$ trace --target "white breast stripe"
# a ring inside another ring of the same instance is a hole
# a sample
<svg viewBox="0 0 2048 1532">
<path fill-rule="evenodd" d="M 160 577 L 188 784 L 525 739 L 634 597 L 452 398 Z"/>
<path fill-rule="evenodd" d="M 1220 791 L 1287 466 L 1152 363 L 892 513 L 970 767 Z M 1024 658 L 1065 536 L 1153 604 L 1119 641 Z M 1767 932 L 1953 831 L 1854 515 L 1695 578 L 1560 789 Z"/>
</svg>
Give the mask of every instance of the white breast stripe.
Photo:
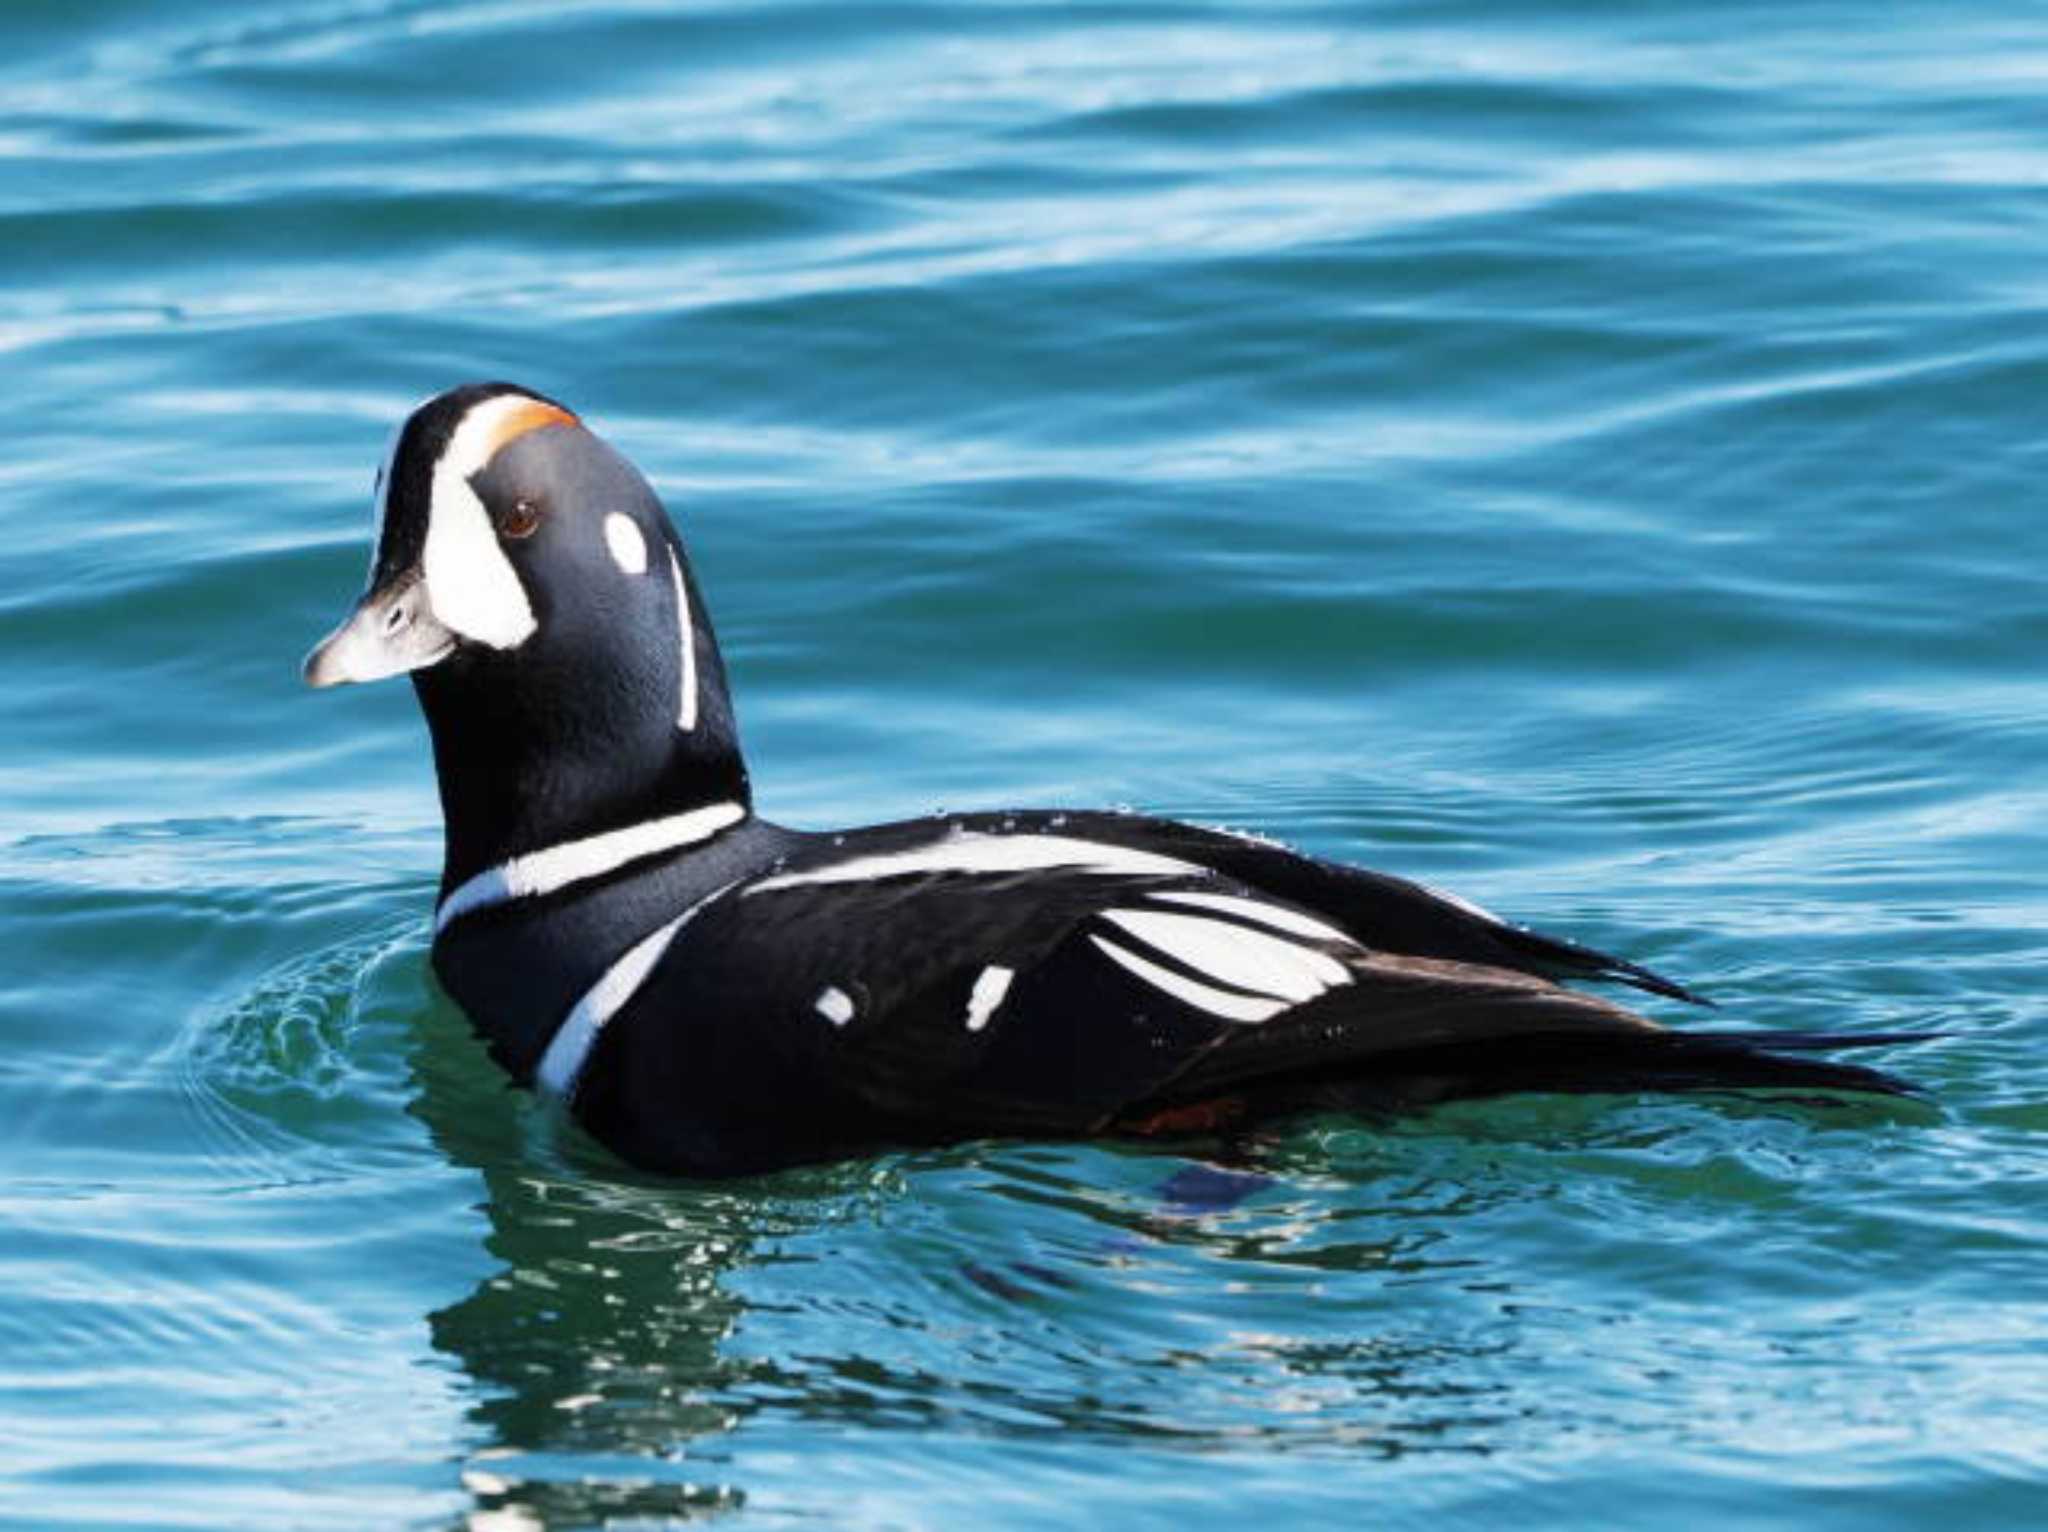
<svg viewBox="0 0 2048 1532">
<path fill-rule="evenodd" d="M 1198 983 L 1148 961 L 1100 936 L 1090 934 L 1090 941 L 1118 964 L 1165 992 L 1198 1008 L 1229 1020 L 1252 1023 L 1262 1022 L 1290 1007 L 1288 1001 L 1227 993 Z"/>
<path fill-rule="evenodd" d="M 747 810 L 737 802 L 724 802 L 532 852 L 470 877 L 449 894 L 437 910 L 435 928 L 437 933 L 465 914 L 515 899 L 542 895 L 612 871 L 645 857 L 705 841 L 744 818 Z"/>
<path fill-rule="evenodd" d="M 1208 869 L 1168 857 L 1074 838 L 1023 833 L 1003 835 L 959 829 L 941 839 L 902 851 L 864 856 L 764 878 L 744 891 L 748 896 L 777 889 L 817 884 L 870 880 L 903 875 L 955 872 L 993 874 L 1060 868 L 1100 875 L 1189 874 L 1208 875 Z"/>
<path fill-rule="evenodd" d="M 1012 969 L 998 965 L 989 965 L 983 969 L 972 987 L 965 1023 L 966 1031 L 975 1032 L 982 1030 L 1006 997 L 1015 975 Z"/>
<path fill-rule="evenodd" d="M 1359 945 L 1348 933 L 1292 909 L 1245 897 L 1202 892 L 1174 890 L 1152 895 L 1155 899 L 1204 907 L 1238 915 L 1274 929 L 1294 932 L 1309 937 L 1351 946 Z"/>
<path fill-rule="evenodd" d="M 1348 972 L 1335 959 L 1286 937 L 1203 916 L 1125 909 L 1104 910 L 1102 917 L 1163 954 L 1218 983 L 1261 992 L 1297 1003 L 1313 999 L 1328 989 L 1351 981 Z"/>
<path fill-rule="evenodd" d="M 529 637 L 538 625 L 522 583 L 500 547 L 485 507 L 468 480 L 486 465 L 507 415 L 533 409 L 536 401 L 524 394 L 506 394 L 485 400 L 468 411 L 435 465 L 422 563 L 430 608 L 444 625 L 473 640 L 498 649 L 511 649 Z"/>
<path fill-rule="evenodd" d="M 686 732 L 695 729 L 698 713 L 698 692 L 693 617 L 678 557 L 671 546 L 670 559 L 676 611 L 680 634 L 680 703 L 677 727 Z"/>
<path fill-rule="evenodd" d="M 734 885 L 727 884 L 694 904 L 683 913 L 628 949 L 572 1008 L 555 1033 L 536 1072 L 536 1085 L 541 1091 L 566 1099 L 572 1095 L 600 1030 L 634 997 L 684 926 Z"/>
<path fill-rule="evenodd" d="M 836 1027 L 844 1026 L 855 1015 L 855 1006 L 850 996 L 834 985 L 821 991 L 815 1002 L 816 1011 Z"/>
</svg>

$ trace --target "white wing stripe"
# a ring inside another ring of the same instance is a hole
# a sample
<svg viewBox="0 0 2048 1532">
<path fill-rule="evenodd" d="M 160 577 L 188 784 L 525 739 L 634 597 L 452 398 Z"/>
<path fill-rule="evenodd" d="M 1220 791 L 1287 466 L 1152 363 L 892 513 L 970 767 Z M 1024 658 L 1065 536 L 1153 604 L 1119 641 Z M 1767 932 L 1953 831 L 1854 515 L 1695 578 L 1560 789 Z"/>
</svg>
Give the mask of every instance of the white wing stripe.
<svg viewBox="0 0 2048 1532">
<path fill-rule="evenodd" d="M 1101 875 L 1190 874 L 1209 875 L 1209 869 L 1165 856 L 1075 838 L 1023 833 L 1009 835 L 960 830 L 930 843 L 900 851 L 863 856 L 765 878 L 745 890 L 746 895 L 799 886 L 878 879 L 909 874 L 954 872 L 993 874 L 1060 868 Z"/>
<path fill-rule="evenodd" d="M 1154 899 L 1204 907 L 1238 915 L 1273 929 L 1289 931 L 1313 938 L 1355 946 L 1356 942 L 1348 933 L 1292 909 L 1249 898 L 1224 894 L 1175 890 L 1152 895 Z"/>
<path fill-rule="evenodd" d="M 1228 993 L 1210 988 L 1152 963 L 1100 936 L 1091 934 L 1089 940 L 1114 961 L 1164 992 L 1200 1009 L 1232 1021 L 1253 1023 L 1262 1022 L 1288 1008 L 1290 1002 Z"/>
<path fill-rule="evenodd" d="M 435 927 L 437 934 L 462 915 L 514 899 L 548 894 L 575 883 L 603 875 L 644 857 L 705 841 L 744 818 L 747 810 L 738 802 L 725 802 L 565 843 L 517 857 L 473 876 L 450 893 L 437 910 Z"/>
<path fill-rule="evenodd" d="M 1348 972 L 1336 960 L 1285 937 L 1202 916 L 1124 909 L 1104 910 L 1103 917 L 1155 949 L 1216 982 L 1277 996 L 1298 1004 L 1314 998 L 1331 987 L 1349 982 Z"/>
</svg>

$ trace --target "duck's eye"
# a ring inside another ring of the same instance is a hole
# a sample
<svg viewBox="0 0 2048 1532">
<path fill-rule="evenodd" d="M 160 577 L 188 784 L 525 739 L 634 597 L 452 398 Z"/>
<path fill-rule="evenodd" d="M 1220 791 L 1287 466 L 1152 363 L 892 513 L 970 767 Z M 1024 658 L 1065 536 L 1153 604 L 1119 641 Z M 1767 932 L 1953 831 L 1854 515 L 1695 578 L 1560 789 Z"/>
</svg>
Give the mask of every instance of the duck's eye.
<svg viewBox="0 0 2048 1532">
<path fill-rule="evenodd" d="M 539 506 L 533 501 L 521 499 L 514 502 L 502 515 L 499 525 L 500 535 L 513 540 L 522 540 L 532 535 L 540 523 L 541 513 Z"/>
</svg>

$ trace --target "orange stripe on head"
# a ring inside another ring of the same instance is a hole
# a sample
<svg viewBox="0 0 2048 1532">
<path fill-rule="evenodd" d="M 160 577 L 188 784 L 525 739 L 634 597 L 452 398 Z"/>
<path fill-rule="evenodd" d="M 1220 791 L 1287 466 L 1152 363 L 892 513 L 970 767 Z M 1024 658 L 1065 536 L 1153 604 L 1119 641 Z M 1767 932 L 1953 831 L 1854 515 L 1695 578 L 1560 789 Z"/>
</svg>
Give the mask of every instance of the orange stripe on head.
<svg viewBox="0 0 2048 1532">
<path fill-rule="evenodd" d="M 513 441 L 535 430 L 551 426 L 579 426 L 581 421 L 575 415 L 556 405 L 537 399 L 523 399 L 500 415 L 494 423 L 494 428 L 484 444 L 482 460 L 486 464 Z"/>
</svg>

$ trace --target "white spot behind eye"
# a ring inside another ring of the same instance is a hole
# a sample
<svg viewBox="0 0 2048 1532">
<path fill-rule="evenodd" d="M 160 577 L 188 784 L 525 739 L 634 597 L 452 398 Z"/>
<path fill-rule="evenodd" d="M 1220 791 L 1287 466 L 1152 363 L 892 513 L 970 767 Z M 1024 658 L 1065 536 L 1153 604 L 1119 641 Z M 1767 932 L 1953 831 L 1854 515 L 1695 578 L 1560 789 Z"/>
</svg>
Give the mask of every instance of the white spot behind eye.
<svg viewBox="0 0 2048 1532">
<path fill-rule="evenodd" d="M 836 986 L 822 990 L 815 1002 L 816 1010 L 836 1027 L 845 1025 L 853 1018 L 856 1008 L 850 996 Z"/>
<path fill-rule="evenodd" d="M 621 571 L 629 575 L 640 575 L 646 572 L 648 562 L 646 542 L 640 530 L 630 517 L 614 511 L 606 517 L 603 529 L 606 542 L 613 559 Z"/>
</svg>

